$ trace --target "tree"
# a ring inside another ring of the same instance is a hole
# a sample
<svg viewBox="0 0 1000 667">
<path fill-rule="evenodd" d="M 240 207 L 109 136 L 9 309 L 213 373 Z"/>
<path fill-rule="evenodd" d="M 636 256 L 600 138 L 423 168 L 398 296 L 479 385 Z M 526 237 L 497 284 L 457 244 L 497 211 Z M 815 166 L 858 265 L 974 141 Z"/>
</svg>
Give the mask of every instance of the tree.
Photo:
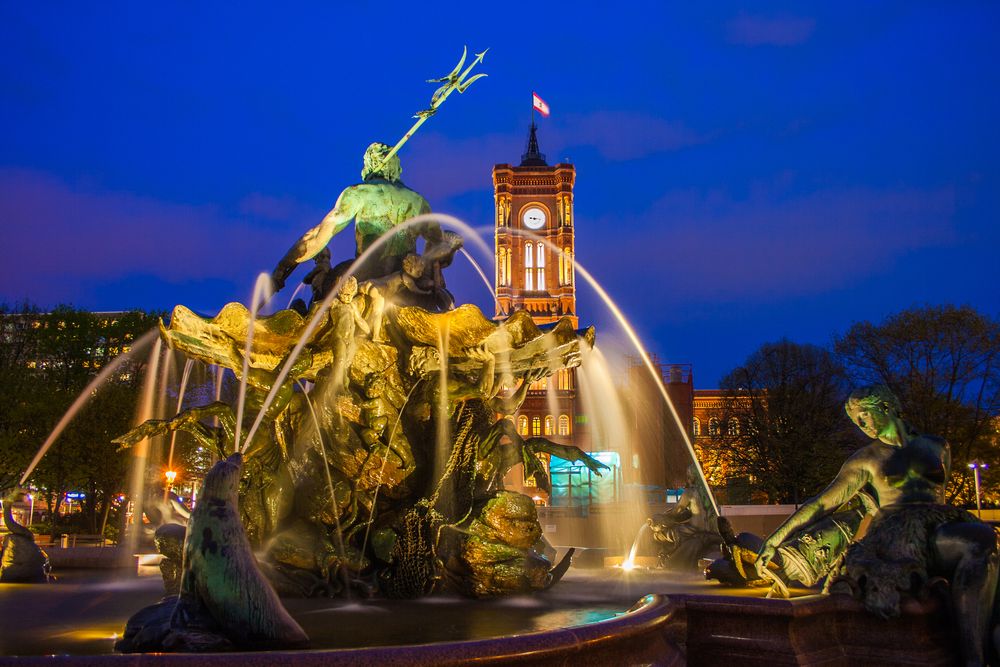
<svg viewBox="0 0 1000 667">
<path fill-rule="evenodd" d="M 945 305 L 909 309 L 891 316 L 878 325 L 867 322 L 856 323 L 834 343 L 836 351 L 858 384 L 881 383 L 889 386 L 901 401 L 904 417 L 922 432 L 942 436 L 950 442 L 953 460 L 953 475 L 947 491 L 948 501 L 964 503 L 974 502 L 975 492 L 967 463 L 977 460 L 1000 466 L 1000 453 L 997 449 L 997 417 L 1000 412 L 1000 323 L 967 306 Z M 986 475 L 983 480 L 988 500 L 995 503 L 1000 499 L 1000 485 Z"/>
<path fill-rule="evenodd" d="M 134 311 L 125 313 L 97 314 L 62 306 L 46 314 L 27 304 L 14 308 L 0 307 L 2 331 L 0 338 L 0 488 L 12 487 L 57 422 L 104 365 L 130 348 L 136 338 L 155 326 L 157 315 Z M 86 530 L 97 533 L 106 518 L 114 497 L 122 490 L 127 454 L 120 453 L 110 440 L 128 430 L 134 415 L 144 359 L 134 359 L 119 368 L 92 396 L 40 463 L 28 482 L 40 488 L 51 513 L 57 513 L 66 492 L 76 490 L 87 494 L 82 510 Z"/>
<path fill-rule="evenodd" d="M 705 449 L 707 458 L 724 471 L 728 482 L 744 479 L 754 497 L 773 503 L 800 503 L 818 492 L 833 479 L 846 456 L 862 443 L 844 412 L 843 404 L 849 392 L 844 370 L 831 353 L 823 348 L 782 340 L 763 345 L 741 366 L 730 372 L 722 381 L 723 398 L 718 433 L 709 435 Z"/>
</svg>

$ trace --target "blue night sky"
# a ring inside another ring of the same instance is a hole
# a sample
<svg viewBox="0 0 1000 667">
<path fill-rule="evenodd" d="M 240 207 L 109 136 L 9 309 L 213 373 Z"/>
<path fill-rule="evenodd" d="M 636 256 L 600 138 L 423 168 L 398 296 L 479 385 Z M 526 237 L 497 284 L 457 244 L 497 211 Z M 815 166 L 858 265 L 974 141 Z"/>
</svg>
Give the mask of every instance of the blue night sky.
<svg viewBox="0 0 1000 667">
<path fill-rule="evenodd" d="M 433 207 L 479 226 L 492 225 L 492 164 L 519 161 L 528 128 L 532 89 L 549 103 L 553 115 L 540 121 L 539 141 L 551 164 L 566 157 L 576 165 L 577 256 L 631 317 L 649 348 L 664 360 L 693 363 L 697 387 L 710 387 L 761 343 L 781 338 L 823 344 L 858 320 L 876 320 L 913 304 L 967 303 L 994 317 L 1000 314 L 996 253 L 1000 246 L 1000 78 L 997 3 L 907 1 L 894 3 L 745 3 L 506 3 L 422 4 L 318 3 L 314 5 L 165 3 L 2 3 L 0 14 L 0 301 L 30 300 L 46 308 L 63 302 L 90 309 L 169 308 L 177 302 L 211 313 L 230 300 L 247 300 L 257 272 L 270 269 L 298 236 L 321 219 L 343 187 L 358 181 L 362 152 L 372 140 L 395 143 L 435 89 L 423 80 L 448 73 L 467 43 L 471 52 L 491 47 L 481 70 L 490 74 L 463 96 L 454 95 L 402 151 L 403 181 L 426 196 Z M 607 312 L 579 279 L 581 322 L 598 324 L 602 341 L 615 348 L 618 335 Z M 448 281 L 458 297 L 492 310 L 489 294 L 467 266 L 456 261 Z M 346 232 L 332 242 L 335 261 L 352 254 L 354 239 Z"/>
</svg>

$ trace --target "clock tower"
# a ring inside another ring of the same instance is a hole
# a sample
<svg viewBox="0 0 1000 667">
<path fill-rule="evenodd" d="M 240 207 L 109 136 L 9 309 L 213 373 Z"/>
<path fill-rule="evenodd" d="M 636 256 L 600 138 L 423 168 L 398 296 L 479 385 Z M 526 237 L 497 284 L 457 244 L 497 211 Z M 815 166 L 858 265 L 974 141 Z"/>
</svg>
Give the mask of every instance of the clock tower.
<svg viewBox="0 0 1000 667">
<path fill-rule="evenodd" d="M 495 319 L 503 320 L 517 310 L 527 310 L 536 324 L 543 325 L 567 317 L 577 327 L 574 269 L 574 229 L 573 196 L 575 167 L 563 162 L 550 167 L 539 149 L 536 126 L 532 122 L 525 151 L 519 165 L 496 164 L 493 169 L 495 203 L 496 301 Z M 542 436 L 559 443 L 577 445 L 586 451 L 590 449 L 585 416 L 580 414 L 576 391 L 576 372 L 572 369 L 564 369 L 532 384 L 519 412 L 514 417 L 517 430 L 524 437 Z M 550 498 L 531 477 L 525 477 L 521 466 L 515 466 L 505 480 L 505 486 L 533 497 L 537 503 L 565 502 L 565 498 Z M 566 495 L 566 487 L 553 475 L 553 496 Z M 550 462 L 545 460 L 546 473 Z"/>
<path fill-rule="evenodd" d="M 565 162 L 550 167 L 539 149 L 535 126 L 532 122 L 526 150 L 519 165 L 497 164 L 493 169 L 496 215 L 496 319 L 506 318 L 515 310 L 527 310 L 537 324 L 549 323 L 567 315 L 577 325 L 573 261 L 574 251 L 573 189 L 575 180 L 575 167 Z"/>
</svg>

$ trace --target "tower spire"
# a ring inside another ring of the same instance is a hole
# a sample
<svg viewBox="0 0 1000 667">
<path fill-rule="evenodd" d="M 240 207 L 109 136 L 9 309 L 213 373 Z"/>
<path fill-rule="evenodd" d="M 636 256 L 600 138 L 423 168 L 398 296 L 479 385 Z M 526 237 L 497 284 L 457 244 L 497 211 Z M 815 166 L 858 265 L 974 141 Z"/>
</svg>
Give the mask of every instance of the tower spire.
<svg viewBox="0 0 1000 667">
<path fill-rule="evenodd" d="M 537 127 L 532 119 L 527 143 L 526 152 L 521 156 L 522 160 L 519 166 L 547 166 L 545 155 L 540 152 L 536 133 Z"/>
</svg>

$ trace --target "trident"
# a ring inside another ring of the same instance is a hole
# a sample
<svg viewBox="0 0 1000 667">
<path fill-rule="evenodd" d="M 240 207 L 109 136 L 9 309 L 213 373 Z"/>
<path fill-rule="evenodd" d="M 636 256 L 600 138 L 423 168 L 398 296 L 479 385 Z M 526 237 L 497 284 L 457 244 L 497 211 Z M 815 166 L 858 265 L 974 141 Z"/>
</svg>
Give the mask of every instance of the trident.
<svg viewBox="0 0 1000 667">
<path fill-rule="evenodd" d="M 474 67 L 482 61 L 488 49 L 476 54 L 476 58 L 465 70 L 461 71 L 467 55 L 467 47 L 463 47 L 463 54 L 453 71 L 444 77 L 426 81 L 430 83 L 445 83 L 436 90 L 432 96 L 429 108 L 417 112 L 414 116 L 416 122 L 385 156 L 378 166 L 384 166 L 427 119 L 431 117 L 444 102 L 452 92 L 457 90 L 461 95 L 477 80 L 488 75 L 483 72 L 466 79 Z"/>
</svg>

